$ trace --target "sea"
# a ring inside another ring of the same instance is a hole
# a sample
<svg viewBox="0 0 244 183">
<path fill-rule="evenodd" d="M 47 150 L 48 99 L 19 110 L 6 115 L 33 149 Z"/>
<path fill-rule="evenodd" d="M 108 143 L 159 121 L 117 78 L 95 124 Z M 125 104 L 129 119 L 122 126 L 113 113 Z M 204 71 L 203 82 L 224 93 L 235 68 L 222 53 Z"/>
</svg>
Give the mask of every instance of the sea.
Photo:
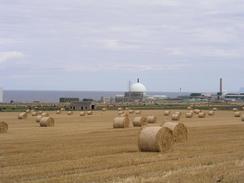
<svg viewBox="0 0 244 183">
<path fill-rule="evenodd" d="M 114 97 L 117 95 L 123 95 L 125 91 L 41 91 L 21 90 L 4 90 L 3 93 L 3 102 L 5 103 L 9 103 L 10 101 L 19 102 L 31 102 L 35 101 L 46 102 L 55 103 L 59 102 L 59 98 L 64 97 L 74 97 L 82 99 L 87 98 L 96 100 L 100 100 L 102 96 L 103 97 Z M 191 93 L 181 92 L 182 93 L 176 92 L 147 92 L 146 95 L 151 96 L 155 95 L 159 96 L 164 95 L 170 98 L 175 98 L 179 96 L 185 96 L 190 94 Z"/>
</svg>

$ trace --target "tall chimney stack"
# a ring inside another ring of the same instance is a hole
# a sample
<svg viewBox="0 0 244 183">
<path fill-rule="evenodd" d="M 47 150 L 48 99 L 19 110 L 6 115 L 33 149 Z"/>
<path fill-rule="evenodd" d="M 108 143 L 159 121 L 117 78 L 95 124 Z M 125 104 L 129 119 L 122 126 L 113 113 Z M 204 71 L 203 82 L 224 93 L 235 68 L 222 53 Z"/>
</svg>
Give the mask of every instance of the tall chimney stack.
<svg viewBox="0 0 244 183">
<path fill-rule="evenodd" d="M 140 81 L 138 77 L 137 79 L 137 83 L 141 82 Z"/>
<path fill-rule="evenodd" d="M 223 93 L 223 81 L 221 77 L 220 80 L 220 92 L 219 90 L 221 96 Z"/>
</svg>

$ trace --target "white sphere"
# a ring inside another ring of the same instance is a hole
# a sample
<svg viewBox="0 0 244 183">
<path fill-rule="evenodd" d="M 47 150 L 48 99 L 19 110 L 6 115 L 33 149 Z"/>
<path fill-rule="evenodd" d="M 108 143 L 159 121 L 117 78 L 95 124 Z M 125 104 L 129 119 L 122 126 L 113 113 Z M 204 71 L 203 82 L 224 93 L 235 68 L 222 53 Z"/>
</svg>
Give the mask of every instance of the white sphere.
<svg viewBox="0 0 244 183">
<path fill-rule="evenodd" d="M 130 88 L 130 91 L 133 92 L 144 92 L 142 93 L 146 92 L 146 88 L 143 84 L 139 83 L 134 83 L 136 84 L 132 84 Z"/>
</svg>

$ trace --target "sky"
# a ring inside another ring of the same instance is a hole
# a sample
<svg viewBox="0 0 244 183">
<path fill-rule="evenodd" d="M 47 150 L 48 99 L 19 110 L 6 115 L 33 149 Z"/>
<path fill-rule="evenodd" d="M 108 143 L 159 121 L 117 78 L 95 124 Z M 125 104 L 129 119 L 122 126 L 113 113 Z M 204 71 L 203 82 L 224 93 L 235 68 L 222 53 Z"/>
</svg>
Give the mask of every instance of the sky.
<svg viewBox="0 0 244 183">
<path fill-rule="evenodd" d="M 243 0 L 206 0 L 202 1 L 188 0 L 62 0 L 0 0 L 0 86 L 5 89 L 24 90 L 88 90 L 111 91 L 122 91 L 127 90 L 129 80 L 135 82 L 138 76 L 146 86 L 149 91 L 178 91 L 182 87 L 182 91 L 193 92 L 213 92 L 219 90 L 219 78 L 223 77 L 225 91 L 238 91 L 240 87 L 244 87 L 244 5 Z"/>
</svg>

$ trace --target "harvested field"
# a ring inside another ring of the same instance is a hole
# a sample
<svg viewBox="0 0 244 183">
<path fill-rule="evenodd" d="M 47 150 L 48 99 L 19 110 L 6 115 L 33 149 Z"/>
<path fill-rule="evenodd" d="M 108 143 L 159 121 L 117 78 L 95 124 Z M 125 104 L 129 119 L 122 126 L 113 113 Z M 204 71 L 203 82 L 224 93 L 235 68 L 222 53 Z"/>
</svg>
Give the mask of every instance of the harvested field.
<svg viewBox="0 0 244 183">
<path fill-rule="evenodd" d="M 244 182 L 244 123 L 238 118 L 233 118 L 233 111 L 224 112 L 218 110 L 213 117 L 199 118 L 195 115 L 191 118 L 185 118 L 184 114 L 180 120 L 186 125 L 189 130 L 187 143 L 175 143 L 172 149 L 164 153 L 152 152 L 139 152 L 137 140 L 140 129 L 131 127 L 123 129 L 113 129 L 113 120 L 117 115 L 117 111 L 95 112 L 94 115 L 81 117 L 79 111 L 70 116 L 65 113 L 58 114 L 54 111 L 49 113 L 55 120 L 55 126 L 51 128 L 40 128 L 38 123 L 35 122 L 36 117 L 30 116 L 26 119 L 19 121 L 16 117 L 19 113 L 0 113 L 0 120 L 7 122 L 9 126 L 8 133 L 0 134 L 0 183 L 11 183 L 15 182 L 22 183 L 71 183 L 75 182 L 84 183 L 102 183 L 107 182 L 130 183 L 151 182 L 155 183 L 162 182 L 183 182 L 181 183 L 215 182 L 220 179 L 224 182 Z M 164 112 L 159 110 L 150 110 L 146 111 L 142 111 L 144 115 L 153 115 L 157 117 L 157 123 L 151 125 L 158 126 L 165 121 L 169 121 L 170 116 L 164 116 Z M 134 119 L 135 115 L 129 115 L 131 121 Z"/>
</svg>

